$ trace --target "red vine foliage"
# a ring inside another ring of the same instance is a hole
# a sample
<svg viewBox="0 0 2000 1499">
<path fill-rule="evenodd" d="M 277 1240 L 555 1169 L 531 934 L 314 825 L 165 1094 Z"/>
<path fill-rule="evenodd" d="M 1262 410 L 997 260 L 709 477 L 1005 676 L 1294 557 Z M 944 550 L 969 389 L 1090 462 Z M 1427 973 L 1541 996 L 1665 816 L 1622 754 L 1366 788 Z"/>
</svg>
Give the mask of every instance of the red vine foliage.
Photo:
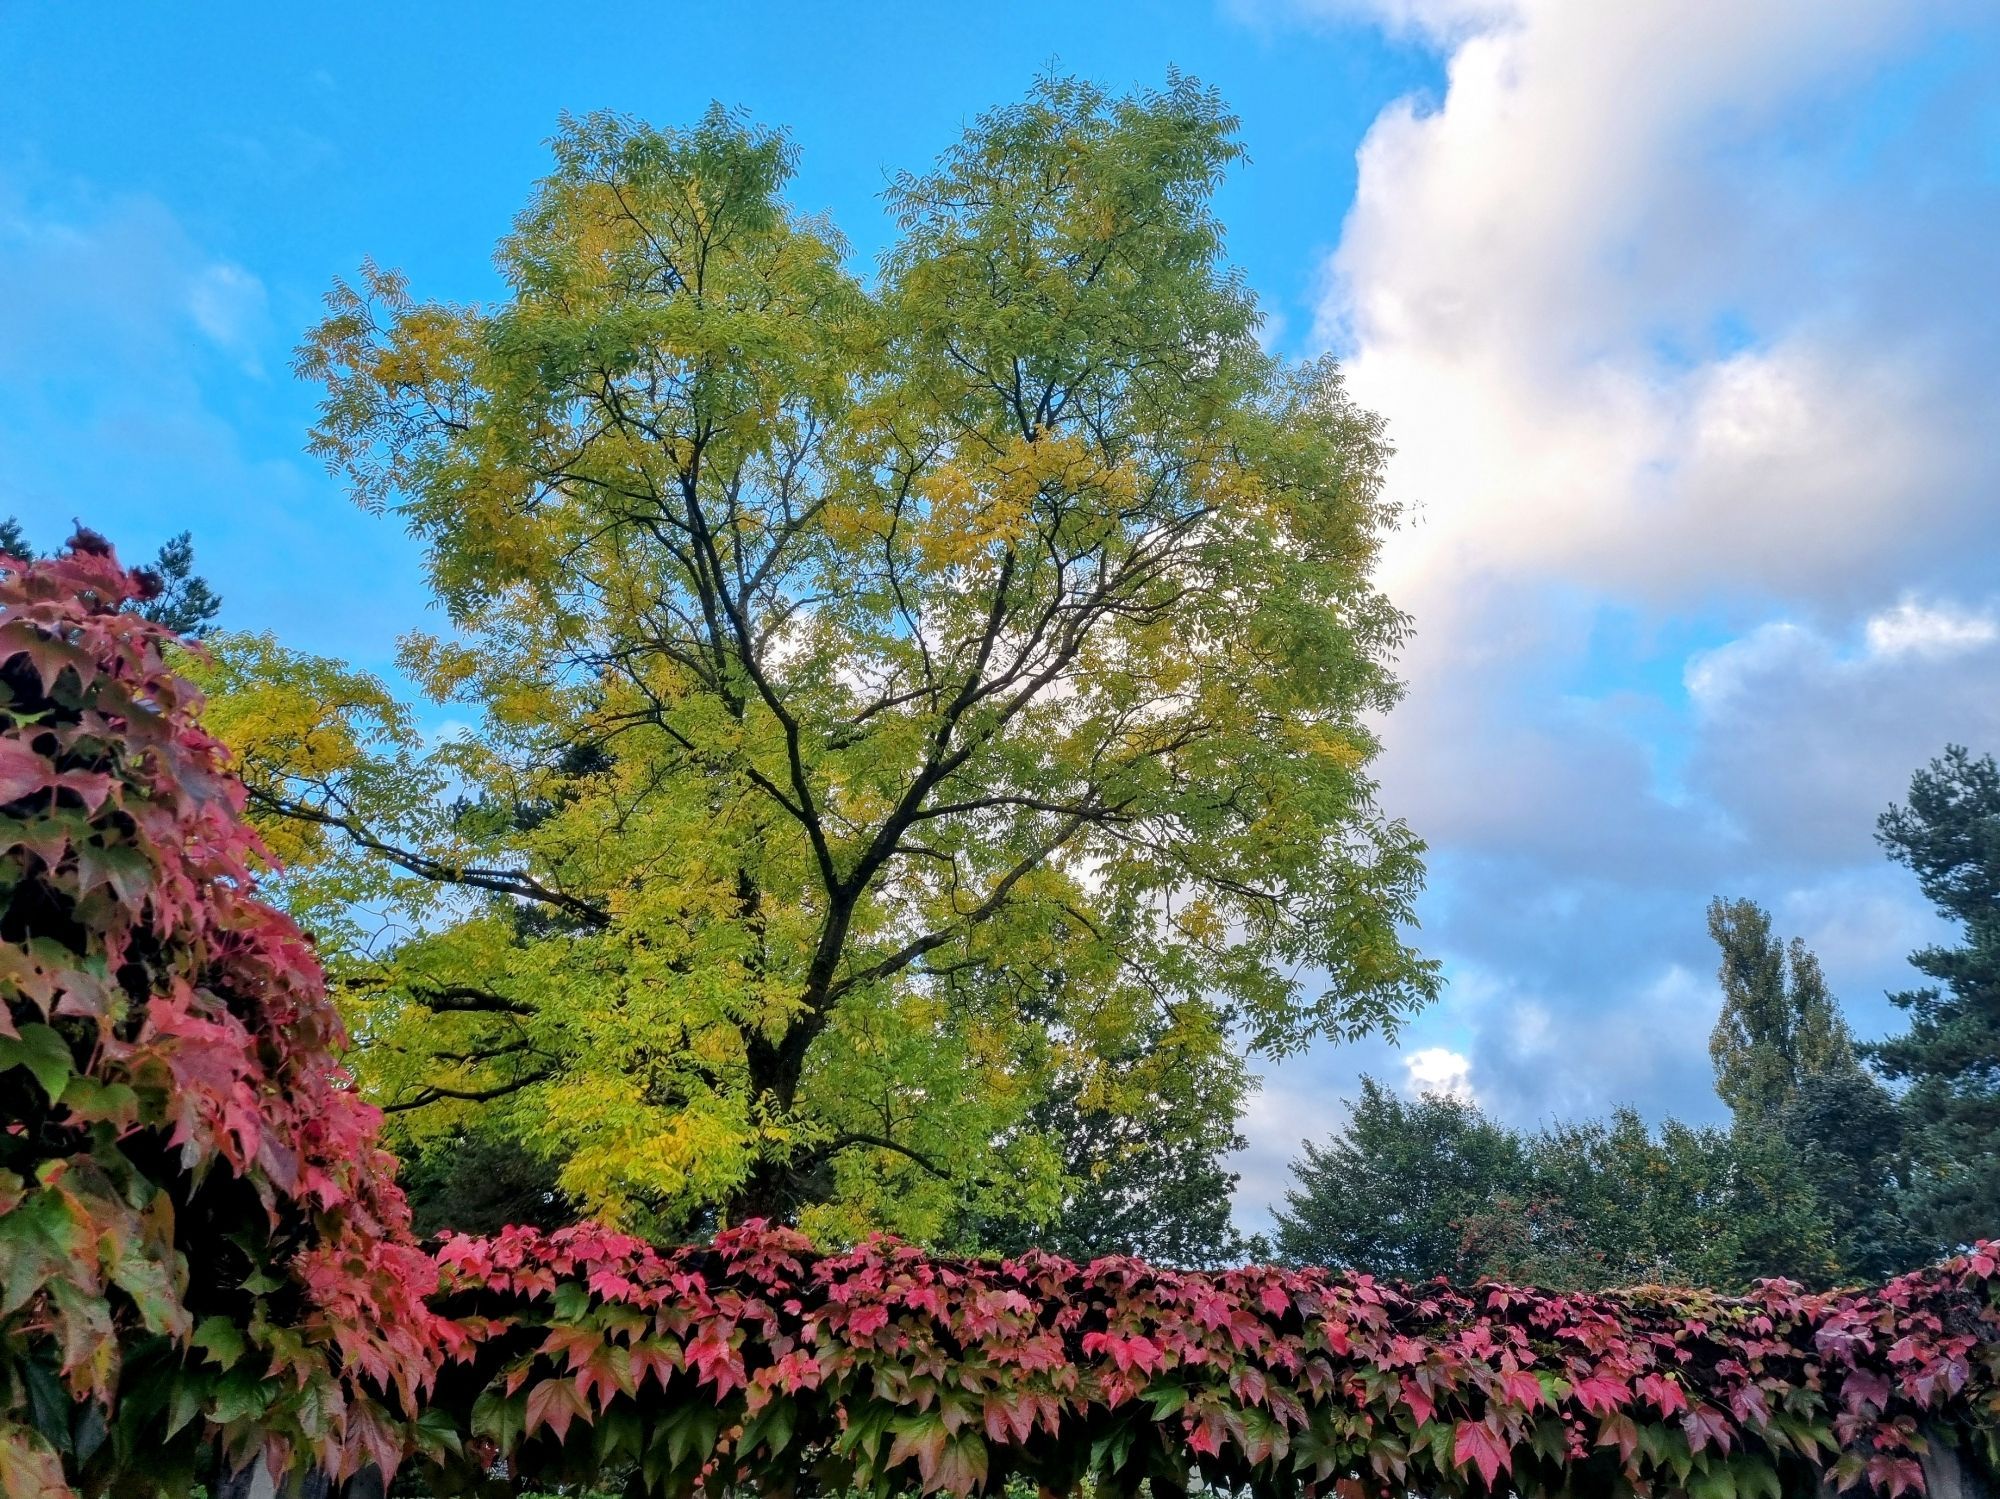
<svg viewBox="0 0 2000 1499">
<path fill-rule="evenodd" d="M 1193 1482 L 1262 1494 L 1690 1493 L 1698 1499 L 1765 1499 L 1817 1490 L 1825 1476 L 1893 1496 L 1924 1488 L 1921 1461 L 1935 1443 L 1955 1444 L 1982 1465 L 2000 1455 L 2000 1244 L 1868 1292 L 1811 1294 L 1779 1281 L 1739 1299 L 1685 1288 L 1563 1295 L 1508 1286 L 1391 1285 L 1360 1274 L 1268 1268 L 1182 1274 L 1116 1258 L 1081 1267 L 1040 1253 L 1009 1261 L 940 1259 L 886 1240 L 819 1255 L 797 1233 L 754 1225 L 668 1253 L 592 1226 L 446 1241 L 442 1306 L 458 1314 L 470 1351 L 445 1377 L 454 1408 L 470 1412 L 456 1477 L 467 1482 L 499 1453 L 528 1475 L 580 1476 L 623 1462 L 664 1491 L 995 1490 L 1012 1477 L 1064 1494 L 1091 1479 L 1101 1493 L 1177 1493 Z"/>
<path fill-rule="evenodd" d="M 444 1329 L 424 1307 L 436 1268 L 409 1236 L 407 1210 L 376 1136 L 379 1114 L 351 1091 L 336 1059 L 344 1038 L 308 940 L 253 892 L 252 862 L 260 852 L 222 746 L 198 727 L 199 697 L 164 661 L 173 636 L 123 609 L 150 581 L 123 569 L 100 538 L 81 530 L 64 557 L 35 564 L 0 558 L 0 1494 L 186 1492 L 199 1465 L 264 1458 L 277 1470 L 310 1464 L 341 1474 L 369 1460 L 391 1466 L 404 1443 L 393 1410 L 414 1408 L 435 1374 Z"/>
<path fill-rule="evenodd" d="M 393 1470 L 414 1456 L 426 1492 L 482 1491 L 536 1477 L 614 1479 L 663 1493 L 996 1492 L 1008 1481 L 1170 1499 L 1195 1483 L 1264 1495 L 1657 1494 L 1763 1499 L 1835 1485 L 1895 1496 L 1920 1489 L 1940 1447 L 2000 1467 L 2000 1245 L 1870 1290 L 1813 1295 L 1776 1281 L 1743 1298 L 1667 1288 L 1575 1296 L 1503 1286 L 1394 1285 L 1347 1273 L 1267 1268 L 1181 1274 L 1126 1260 L 948 1260 L 884 1240 L 823 1255 L 793 1231 L 746 1225 L 706 1246 L 661 1250 L 593 1226 L 445 1241 L 434 1259 L 415 1245 L 374 1111 L 353 1094 L 336 1058 L 343 1039 L 308 941 L 254 893 L 255 843 L 222 747 L 198 727 L 199 698 L 165 663 L 171 636 L 119 609 L 145 586 L 83 532 L 63 559 L 33 565 L 0 558 L 0 1497 L 187 1494 L 191 1480 L 262 1458 L 275 1472 Z"/>
</svg>

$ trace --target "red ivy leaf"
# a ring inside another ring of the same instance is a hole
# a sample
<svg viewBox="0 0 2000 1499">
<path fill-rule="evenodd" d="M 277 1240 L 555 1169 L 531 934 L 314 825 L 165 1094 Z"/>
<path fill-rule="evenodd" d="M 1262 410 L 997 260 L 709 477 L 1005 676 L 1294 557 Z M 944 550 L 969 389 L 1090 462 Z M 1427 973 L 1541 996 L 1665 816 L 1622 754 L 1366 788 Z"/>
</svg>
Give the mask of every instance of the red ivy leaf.
<svg viewBox="0 0 2000 1499">
<path fill-rule="evenodd" d="M 1463 1421 L 1455 1429 L 1454 1462 L 1459 1467 L 1476 1466 L 1489 1489 L 1493 1489 L 1499 1474 L 1508 1470 L 1511 1464 L 1511 1449 L 1509 1443 L 1493 1426 L 1490 1419 L 1481 1422 Z"/>
</svg>

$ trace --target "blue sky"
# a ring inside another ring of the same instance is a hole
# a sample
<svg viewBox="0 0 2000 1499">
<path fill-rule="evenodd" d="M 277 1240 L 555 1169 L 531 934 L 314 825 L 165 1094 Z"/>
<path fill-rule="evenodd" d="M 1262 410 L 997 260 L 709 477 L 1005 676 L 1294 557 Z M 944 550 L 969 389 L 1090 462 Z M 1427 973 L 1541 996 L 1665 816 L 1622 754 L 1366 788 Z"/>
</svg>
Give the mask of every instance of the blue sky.
<svg viewBox="0 0 2000 1499">
<path fill-rule="evenodd" d="M 313 396 L 289 376 L 290 350 L 330 281 L 371 256 L 444 299 L 492 293 L 491 247 L 540 171 L 558 113 L 609 108 L 675 124 L 716 98 L 791 129 L 803 153 L 794 199 L 837 218 L 864 266 L 882 242 L 884 174 L 929 159 L 967 119 L 1054 67 L 1120 87 L 1158 83 L 1175 66 L 1223 90 L 1251 155 L 1221 194 L 1231 242 L 1286 352 L 1337 351 L 1400 448 L 1390 483 L 1414 517 L 1384 557 L 1383 584 L 1416 618 L 1405 703 L 1385 724 L 1384 801 L 1433 843 L 1422 943 L 1447 963 L 1449 994 L 1401 1043 L 1316 1048 L 1273 1068 L 1249 1120 L 1240 1216 L 1260 1224 L 1300 1137 L 1333 1128 L 1358 1075 L 1466 1090 L 1521 1124 L 1636 1103 L 1651 1116 L 1716 1117 L 1704 1047 L 1717 1002 L 1701 914 L 1710 894 L 1752 894 L 1818 947 L 1860 1030 L 1879 1033 L 1929 921 L 1908 882 L 1871 847 L 1872 817 L 1948 739 L 2000 749 L 2000 305 L 1993 294 L 2000 229 L 2000 23 L 1989 3 L 1775 0 L 1730 7 L 1636 0 L 1227 0 L 1184 4 L 862 5 L 340 7 L 281 21 L 287 7 L 10 6 L 0 18 L 0 504 L 51 545 L 78 515 L 136 553 L 187 526 L 234 625 L 380 668 L 425 609 L 414 550 L 391 522 L 360 514 L 300 450 Z"/>
</svg>

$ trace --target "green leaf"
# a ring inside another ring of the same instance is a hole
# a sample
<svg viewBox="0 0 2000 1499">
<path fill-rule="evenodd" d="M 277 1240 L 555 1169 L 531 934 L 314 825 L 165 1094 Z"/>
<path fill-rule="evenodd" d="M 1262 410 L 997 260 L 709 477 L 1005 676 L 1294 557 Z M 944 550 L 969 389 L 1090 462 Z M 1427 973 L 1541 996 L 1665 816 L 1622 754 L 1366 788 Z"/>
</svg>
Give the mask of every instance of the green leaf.
<svg viewBox="0 0 2000 1499">
<path fill-rule="evenodd" d="M 621 1402 L 601 1414 L 593 1425 L 594 1455 L 599 1464 L 622 1460 L 631 1461 L 640 1458 L 643 1445 L 643 1428 L 638 1412 L 628 1403 Z M 748 1450 L 747 1437 L 739 1446 L 739 1450 Z"/>
<path fill-rule="evenodd" d="M 503 1453 L 511 1453 L 524 1434 L 526 1398 L 524 1393 L 509 1397 L 494 1389 L 488 1389 L 480 1394 L 474 1402 L 471 1414 L 471 1429 L 474 1434 L 490 1438 L 499 1445 Z"/>
<path fill-rule="evenodd" d="M 209 1389 L 208 1381 L 197 1379 L 183 1379 L 172 1385 L 167 1404 L 165 1433 L 170 1438 L 185 1427 L 200 1413 Z"/>
<path fill-rule="evenodd" d="M 462 1440 L 453 1411 L 441 1406 L 433 1406 L 426 1409 L 416 1422 L 414 1427 L 419 1447 L 427 1453 L 448 1453 L 455 1457 L 462 1455 Z"/>
<path fill-rule="evenodd" d="M 737 1451 L 747 1453 L 753 1451 L 761 1443 L 767 1444 L 773 1456 L 782 1453 L 790 1441 L 796 1418 L 796 1402 L 786 1397 L 775 1397 L 746 1425 L 737 1445 Z"/>
<path fill-rule="evenodd" d="M 79 899 L 101 885 L 109 885 L 123 905 L 135 912 L 142 903 L 156 876 L 152 863 L 142 851 L 128 844 L 83 843 L 76 848 Z"/>
<path fill-rule="evenodd" d="M 0 1036 L 0 1072 L 23 1066 L 32 1073 L 52 1104 L 59 1101 L 74 1070 L 74 1064 L 69 1045 L 53 1027 L 39 1022 L 21 1026 L 18 1037 Z"/>
<path fill-rule="evenodd" d="M 1156 1420 L 1162 1420 L 1177 1413 L 1186 1406 L 1189 1396 L 1187 1387 L 1176 1384 L 1158 1384 L 1150 1386 L 1141 1392 L 1141 1396 L 1151 1408 Z"/>
<path fill-rule="evenodd" d="M 179 1336 L 186 1336 L 191 1321 L 171 1271 L 150 1254 L 142 1249 L 122 1254 L 112 1269 L 112 1280 L 133 1299 L 148 1330 Z"/>
<path fill-rule="evenodd" d="M 107 1121 L 122 1130 L 130 1127 L 139 1118 L 140 1100 L 133 1088 L 123 1083 L 107 1083 L 81 1074 L 70 1077 L 61 1094 L 60 1102 L 77 1120 L 89 1122 Z"/>
<path fill-rule="evenodd" d="M 222 1379 L 216 1388 L 212 1414 L 216 1423 L 225 1425 L 239 1420 L 262 1416 L 270 1407 L 274 1398 L 282 1392 L 279 1386 L 267 1383 L 256 1372 L 241 1368 Z"/>
<path fill-rule="evenodd" d="M 246 1342 L 242 1332 L 230 1318 L 214 1315 L 203 1320 L 195 1330 L 190 1341 L 196 1347 L 204 1351 L 209 1359 L 225 1371 L 233 1367 L 246 1351 Z"/>
</svg>

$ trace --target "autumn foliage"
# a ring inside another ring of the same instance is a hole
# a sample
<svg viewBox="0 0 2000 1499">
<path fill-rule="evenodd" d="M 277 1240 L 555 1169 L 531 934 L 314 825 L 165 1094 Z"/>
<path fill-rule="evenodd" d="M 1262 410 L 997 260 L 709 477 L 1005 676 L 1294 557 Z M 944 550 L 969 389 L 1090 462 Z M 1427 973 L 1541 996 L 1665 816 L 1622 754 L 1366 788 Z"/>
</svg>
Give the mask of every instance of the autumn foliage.
<svg viewBox="0 0 2000 1499">
<path fill-rule="evenodd" d="M 311 1463 L 337 1473 L 398 1453 L 385 1396 L 413 1408 L 440 1358 L 436 1324 L 423 1305 L 436 1271 L 412 1241 L 392 1161 L 375 1143 L 378 1113 L 348 1088 L 336 1057 L 344 1039 L 308 939 L 253 892 L 255 842 L 222 747 L 198 727 L 199 698 L 162 658 L 173 636 L 122 608 L 149 589 L 86 533 L 59 559 L 28 565 L 0 558 L 0 1494 L 169 1490 L 202 1466 L 265 1457 L 278 1467 Z"/>
<path fill-rule="evenodd" d="M 1171 1496 L 1196 1481 L 1263 1494 L 1682 1493 L 1701 1499 L 1772 1499 L 1834 1481 L 1892 1496 L 1923 1487 L 1922 1459 L 1942 1443 L 1990 1465 L 2000 1452 L 2000 1245 L 1869 1291 L 1812 1294 L 1772 1281 L 1745 1298 L 1658 1288 L 1600 1295 L 1381 1283 L 1359 1274 L 1268 1268 L 1180 1274 L 1128 1260 L 942 1259 L 885 1239 L 818 1254 L 798 1232 L 752 1224 L 670 1251 L 592 1225 L 415 1246 L 374 1112 L 350 1090 L 336 1056 L 343 1039 L 308 941 L 253 893 L 257 846 L 220 747 L 197 726 L 197 696 L 167 668 L 165 633 L 119 609 L 145 587 L 87 535 L 62 560 L 0 566 L 0 1420 L 0 1495 L 186 1494 L 191 1478 L 261 1458 L 282 1471 L 414 1467 L 426 1492 L 623 1472 L 660 1491 L 996 1491 L 1005 1480 Z"/>
<path fill-rule="evenodd" d="M 444 1244 L 444 1306 L 462 1314 L 475 1354 L 445 1378 L 472 1400 L 468 1452 L 479 1462 L 504 1447 L 528 1473 L 554 1477 L 623 1459 L 672 1492 L 707 1487 L 992 1490 L 1014 1475 L 1063 1493 L 1089 1478 L 1115 1492 L 1179 1490 L 1194 1480 L 1261 1493 L 1623 1492 L 1765 1497 L 1813 1488 L 1824 1473 L 1892 1495 L 1920 1488 L 1927 1440 L 1961 1441 L 1990 1461 L 2000 1420 L 2000 1284 L 1994 1246 L 1871 1292 L 1810 1294 L 1776 1281 L 1741 1299 L 1682 1289 L 1563 1295 L 1506 1286 L 1390 1285 L 1357 1274 L 1265 1268 L 1182 1274 L 1112 1258 L 1084 1267 L 1038 1253 L 1011 1260 L 943 1260 L 886 1240 L 822 1256 L 795 1233 L 753 1226 L 671 1253 L 590 1226 Z"/>
</svg>

